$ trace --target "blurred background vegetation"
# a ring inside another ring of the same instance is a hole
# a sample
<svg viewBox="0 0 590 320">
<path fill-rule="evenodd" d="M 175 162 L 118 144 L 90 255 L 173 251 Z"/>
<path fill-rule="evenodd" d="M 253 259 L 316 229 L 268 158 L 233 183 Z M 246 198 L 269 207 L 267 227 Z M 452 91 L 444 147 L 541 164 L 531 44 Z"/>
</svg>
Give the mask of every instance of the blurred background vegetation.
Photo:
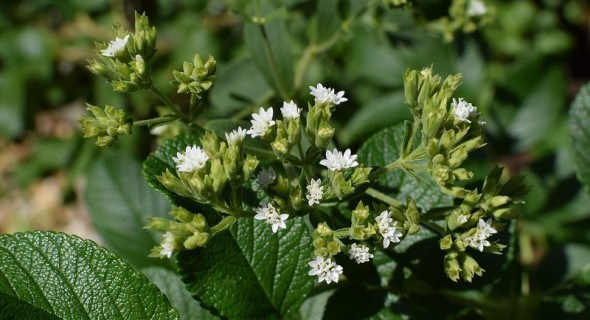
<svg viewBox="0 0 590 320">
<path fill-rule="evenodd" d="M 273 82 L 254 36 L 249 35 L 248 24 L 253 14 L 247 11 L 249 1 L 229 0 L 170 0 L 130 1 L 89 0 L 27 0 L 2 3 L 0 13 L 0 234 L 34 229 L 63 231 L 101 242 L 84 207 L 84 189 L 94 181 L 86 178 L 98 159 L 116 154 L 125 158 L 144 159 L 158 141 L 146 128 L 134 128 L 134 134 L 120 139 L 106 151 L 81 138 L 78 120 L 85 112 L 85 102 L 100 106 L 108 104 L 125 109 L 137 119 L 157 115 L 158 99 L 144 92 L 125 95 L 113 92 L 109 85 L 85 69 L 86 60 L 96 56 L 94 41 L 112 41 L 111 27 L 115 22 L 131 29 L 134 10 L 145 12 L 158 31 L 155 84 L 179 105 L 188 106 L 187 97 L 175 94 L 169 83 L 173 71 L 196 54 L 215 56 L 218 66 L 218 79 L 209 95 L 203 120 L 223 118 L 246 119 L 260 106 L 279 106 L 284 98 L 293 98 L 301 104 L 310 99 L 308 87 L 319 82 L 345 92 L 349 101 L 338 108 L 335 118 L 337 145 L 355 148 L 377 131 L 411 117 L 403 101 L 402 74 L 407 69 L 434 66 L 434 72 L 443 76 L 460 71 L 465 77 L 457 95 L 477 105 L 486 123 L 488 146 L 470 161 L 470 167 L 480 180 L 496 162 L 508 167 L 510 174 L 524 173 L 531 188 L 524 214 L 514 227 L 518 234 L 516 241 L 518 266 L 527 272 L 524 290 L 542 290 L 570 275 L 563 270 L 590 263 L 590 198 L 576 178 L 569 154 L 568 108 L 579 87 L 590 80 L 590 4 L 584 0 L 486 1 L 490 14 L 479 28 L 449 28 L 451 1 L 415 0 L 410 6 L 396 5 L 407 1 L 328 0 L 324 1 L 286 0 L 261 1 L 273 47 L 286 82 L 282 88 Z M 562 256 L 569 256 L 570 266 L 557 266 Z M 569 301 L 573 309 L 580 305 Z"/>
</svg>

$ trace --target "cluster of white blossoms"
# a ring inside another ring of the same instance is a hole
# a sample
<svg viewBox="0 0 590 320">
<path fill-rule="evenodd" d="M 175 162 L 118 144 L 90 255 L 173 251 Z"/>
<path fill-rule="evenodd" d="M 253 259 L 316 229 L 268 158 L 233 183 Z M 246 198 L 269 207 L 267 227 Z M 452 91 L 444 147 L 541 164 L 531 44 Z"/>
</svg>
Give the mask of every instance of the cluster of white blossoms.
<svg viewBox="0 0 590 320">
<path fill-rule="evenodd" d="M 288 214 L 279 214 L 278 210 L 273 207 L 271 203 L 263 203 L 261 207 L 255 209 L 256 214 L 254 217 L 255 219 L 263 221 L 271 225 L 273 233 L 277 232 L 279 228 L 282 229 L 286 229 L 286 225 L 285 222 L 288 217 Z"/>
<path fill-rule="evenodd" d="M 498 232 L 492 226 L 492 218 L 485 221 L 483 219 L 479 219 L 475 234 L 469 237 L 464 240 L 466 244 L 473 248 L 477 249 L 482 253 L 484 248 L 491 245 L 487 238 L 494 234 Z"/>
<path fill-rule="evenodd" d="M 300 116 L 301 109 L 291 100 L 290 102 L 283 102 L 283 107 L 280 108 L 281 112 L 284 119 L 298 119 Z"/>
<path fill-rule="evenodd" d="M 326 259 L 322 256 L 317 256 L 316 259 L 308 263 L 309 266 L 313 268 L 307 273 L 312 276 L 318 276 L 318 282 L 325 281 L 328 285 L 332 282 L 338 282 L 340 274 L 344 273 L 343 272 L 343 268 L 330 259 L 331 258 Z"/>
<path fill-rule="evenodd" d="M 228 144 L 235 144 L 240 142 L 243 141 L 246 135 L 246 130 L 241 128 L 242 127 L 238 127 L 238 129 L 234 130 L 233 131 L 229 133 L 225 133 L 226 141 L 227 139 Z"/>
<path fill-rule="evenodd" d="M 258 136 L 263 137 L 269 132 L 271 127 L 276 124 L 273 118 L 273 110 L 270 106 L 267 110 L 262 109 L 264 108 L 260 106 L 259 113 L 252 114 L 252 121 L 251 119 L 252 126 L 246 133 L 250 135 L 253 138 Z"/>
<path fill-rule="evenodd" d="M 129 35 L 127 35 L 122 39 L 116 36 L 115 40 L 110 41 L 107 48 L 100 51 L 103 56 L 110 57 L 114 57 L 117 53 L 122 51 L 124 50 L 129 39 Z"/>
<path fill-rule="evenodd" d="M 463 122 L 471 123 L 472 122 L 468 119 L 477 114 L 477 108 L 460 97 L 458 101 L 453 98 L 453 101 L 451 105 L 453 111 L 456 119 Z"/>
<path fill-rule="evenodd" d="M 373 258 L 373 254 L 369 254 L 369 249 L 367 246 L 363 245 L 359 245 L 355 243 L 353 243 L 350 248 L 349 252 L 350 256 L 350 259 L 354 259 L 355 260 L 357 264 L 359 264 L 367 262 L 372 258 Z"/>
<path fill-rule="evenodd" d="M 176 249 L 174 243 L 174 236 L 171 232 L 167 232 L 163 234 L 163 240 L 161 244 L 162 248 L 160 252 L 161 256 L 165 256 L 170 259 L 175 250 Z"/>
<path fill-rule="evenodd" d="M 308 205 L 311 206 L 315 204 L 319 204 L 323 196 L 323 188 L 321 185 L 321 180 L 319 179 L 316 180 L 312 179 L 307 187 L 307 193 L 306 198 L 308 201 Z"/>
<path fill-rule="evenodd" d="M 467 15 L 472 17 L 484 15 L 487 11 L 487 9 L 483 1 L 479 0 L 469 0 L 466 12 Z"/>
<path fill-rule="evenodd" d="M 356 161 L 357 155 L 355 154 L 351 154 L 351 149 L 346 149 L 344 153 L 341 152 L 334 148 L 333 151 L 326 150 L 326 158 L 320 161 L 320 164 L 327 167 L 331 171 L 338 171 L 358 166 L 358 162 Z"/>
<path fill-rule="evenodd" d="M 386 210 L 382 212 L 379 216 L 375 218 L 377 225 L 378 231 L 383 238 L 383 247 L 386 248 L 392 243 L 397 243 L 401 241 L 400 238 L 403 234 L 396 229 L 397 221 L 394 221 L 391 217 L 391 212 Z"/>
<path fill-rule="evenodd" d="M 268 188 L 268 186 L 274 182 L 276 178 L 276 175 L 274 171 L 270 166 L 269 168 L 261 170 L 258 174 L 257 177 L 257 183 L 264 189 Z"/>
<path fill-rule="evenodd" d="M 332 103 L 338 105 L 343 102 L 348 101 L 348 99 L 344 97 L 344 90 L 337 93 L 331 88 L 325 87 L 319 82 L 316 87 L 311 86 L 309 87 L 311 91 L 311 95 L 315 97 L 315 103 Z"/>
<path fill-rule="evenodd" d="M 203 149 L 195 145 L 191 146 L 187 146 L 184 153 L 178 152 L 177 155 L 173 159 L 179 172 L 193 172 L 204 167 L 209 158 Z"/>
</svg>

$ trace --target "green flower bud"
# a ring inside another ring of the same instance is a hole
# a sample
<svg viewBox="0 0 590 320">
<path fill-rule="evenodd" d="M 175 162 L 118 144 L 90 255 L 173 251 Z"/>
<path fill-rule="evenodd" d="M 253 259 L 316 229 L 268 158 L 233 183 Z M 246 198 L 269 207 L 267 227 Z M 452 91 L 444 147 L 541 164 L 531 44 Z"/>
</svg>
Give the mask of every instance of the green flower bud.
<svg viewBox="0 0 590 320">
<path fill-rule="evenodd" d="M 337 171 L 333 172 L 331 190 L 337 198 L 341 199 L 350 194 L 354 191 L 351 181 L 347 181 L 344 177 L 342 172 Z"/>
<path fill-rule="evenodd" d="M 411 225 L 408 229 L 408 234 L 414 234 L 420 231 L 420 225 L 415 224 Z"/>
<path fill-rule="evenodd" d="M 340 241 L 336 240 L 337 241 L 332 241 L 328 242 L 327 248 L 330 255 L 335 255 L 341 252 L 341 245 Z"/>
<path fill-rule="evenodd" d="M 465 280 L 471 283 L 474 276 L 475 275 L 482 276 L 482 275 L 485 270 L 480 267 L 477 262 L 473 258 L 468 255 L 464 254 L 463 257 L 463 264 L 461 273 L 461 277 Z"/>
<path fill-rule="evenodd" d="M 97 137 L 98 139 L 95 145 L 102 146 L 109 146 L 116 140 L 119 135 L 130 134 L 132 129 L 132 121 L 126 117 L 125 113 L 123 110 L 107 105 L 102 109 L 93 105 L 87 104 L 87 110 L 92 113 L 94 117 L 84 116 L 80 119 L 81 128 L 84 134 L 84 137 Z"/>
<path fill-rule="evenodd" d="M 462 210 L 458 208 L 454 210 L 453 210 L 451 214 L 448 216 L 446 220 L 448 229 L 452 231 L 460 227 L 466 223 L 467 223 L 469 219 L 469 215 L 468 214 L 464 214 Z"/>
<path fill-rule="evenodd" d="M 353 186 L 358 186 L 364 183 L 369 182 L 368 178 L 370 173 L 373 169 L 369 167 L 365 168 L 361 167 L 356 167 L 352 174 L 350 179 L 351 181 Z"/>
<path fill-rule="evenodd" d="M 196 214 L 198 215 L 193 215 L 193 218 L 191 222 L 191 225 L 195 227 L 198 231 L 203 232 L 208 232 L 209 230 L 209 226 L 207 221 L 205 217 L 201 214 Z"/>
<path fill-rule="evenodd" d="M 173 206 L 172 211 L 171 209 L 170 215 L 176 219 L 177 220 L 184 223 L 188 223 L 192 222 L 195 215 L 190 212 L 182 207 L 178 206 Z"/>
<path fill-rule="evenodd" d="M 493 213 L 494 217 L 504 219 L 514 219 L 518 218 L 518 213 L 517 211 L 512 209 L 513 208 L 503 208 L 501 209 L 495 210 Z"/>
<path fill-rule="evenodd" d="M 408 206 L 405 213 L 405 219 L 411 223 L 411 225 L 418 225 L 420 222 L 420 215 L 419 210 L 414 199 L 410 197 L 407 197 L 407 206 Z"/>
<path fill-rule="evenodd" d="M 410 109 L 414 115 L 418 115 L 418 87 L 419 83 L 418 72 L 415 70 L 406 70 L 403 77 L 404 79 L 404 91 L 405 101 L 409 106 Z"/>
<path fill-rule="evenodd" d="M 192 63 L 188 62 L 183 62 L 183 71 L 173 71 L 173 75 L 175 79 L 171 81 L 171 85 L 177 88 L 177 93 L 191 93 L 200 99 L 203 93 L 209 90 L 213 84 L 213 81 L 217 78 L 214 74 L 216 70 L 216 63 L 213 57 L 211 55 L 205 64 L 198 54 L 194 56 Z"/>
<path fill-rule="evenodd" d="M 250 179 L 255 171 L 259 163 L 259 160 L 255 157 L 257 156 L 247 155 L 243 165 L 243 170 L 242 168 L 244 179 L 246 180 Z"/>
<path fill-rule="evenodd" d="M 322 237 L 331 237 L 333 236 L 333 232 L 331 228 L 325 223 L 320 223 L 316 228 L 315 233 Z"/>
<path fill-rule="evenodd" d="M 199 247 L 204 247 L 208 242 L 211 237 L 212 236 L 208 233 L 202 232 L 197 232 L 193 235 L 188 237 L 183 243 L 184 248 L 188 249 L 189 250 L 195 249 Z"/>
<path fill-rule="evenodd" d="M 321 238 L 316 238 L 318 239 L 313 240 L 313 246 L 316 248 L 320 248 L 327 247 L 327 241 L 325 239 Z"/>
<path fill-rule="evenodd" d="M 294 119 L 291 118 L 286 120 L 287 128 L 287 139 L 289 143 L 291 146 L 297 144 L 299 141 L 301 133 L 300 125 L 300 121 L 299 117 Z"/>
<path fill-rule="evenodd" d="M 360 201 L 357 206 L 352 212 L 352 226 L 357 226 L 363 224 L 369 216 L 369 208 L 363 205 L 362 201 Z"/>
<path fill-rule="evenodd" d="M 143 228 L 145 229 L 149 229 L 162 232 L 167 232 L 171 227 L 171 221 L 168 220 L 163 218 L 155 217 L 153 218 L 149 218 L 149 223 Z"/>
<path fill-rule="evenodd" d="M 149 20 L 145 13 L 140 15 L 135 11 L 135 32 L 133 36 L 133 49 L 131 50 L 133 55 L 139 54 L 149 61 L 151 60 L 155 53 L 156 37 L 156 31 L 155 27 L 149 25 Z"/>
<path fill-rule="evenodd" d="M 493 197 L 487 201 L 492 208 L 497 208 L 506 204 L 510 202 L 510 197 L 506 196 L 495 196 Z"/>
<path fill-rule="evenodd" d="M 451 249 L 453 242 L 451 235 L 447 235 L 441 239 L 439 243 L 440 245 L 441 250 L 445 250 L 444 251 Z"/>
<path fill-rule="evenodd" d="M 450 253 L 444 256 L 444 268 L 445 272 L 450 279 L 455 282 L 459 281 L 460 276 L 461 268 L 456 258 L 456 254 L 454 253 Z"/>
<path fill-rule="evenodd" d="M 317 131 L 317 135 L 315 141 L 315 146 L 320 149 L 322 149 L 326 147 L 329 142 L 332 138 L 334 134 L 335 129 L 326 121 L 321 121 Z"/>
<path fill-rule="evenodd" d="M 160 175 L 156 176 L 159 182 L 163 185 L 169 190 L 178 195 L 185 197 L 191 197 L 192 195 L 191 191 L 187 188 L 185 184 L 167 169 L 166 171 Z"/>
</svg>

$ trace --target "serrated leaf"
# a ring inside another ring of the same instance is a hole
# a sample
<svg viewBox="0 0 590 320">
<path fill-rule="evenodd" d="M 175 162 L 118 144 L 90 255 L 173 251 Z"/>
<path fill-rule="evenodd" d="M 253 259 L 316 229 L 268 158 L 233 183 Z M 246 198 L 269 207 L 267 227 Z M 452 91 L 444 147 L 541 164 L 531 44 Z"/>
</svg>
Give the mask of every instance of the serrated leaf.
<svg viewBox="0 0 590 320">
<path fill-rule="evenodd" d="M 219 319 L 200 306 L 197 300 L 193 299 L 190 293 L 182 282 L 177 274 L 167 269 L 156 267 L 150 267 L 141 270 L 148 278 L 153 283 L 160 289 L 162 293 L 166 295 L 172 305 L 178 312 L 181 320 L 200 319 L 198 320 Z"/>
<path fill-rule="evenodd" d="M 206 307 L 212 308 L 226 318 L 263 318 L 289 315 L 297 312 L 313 285 L 315 278 L 307 275 L 309 268 L 307 263 L 312 255 L 312 247 L 308 228 L 301 217 L 287 220 L 287 228 L 274 233 L 268 225 L 260 221 L 252 219 L 239 219 L 228 231 L 218 235 L 203 249 L 182 252 L 177 256 L 180 273 L 189 290 Z"/>
<path fill-rule="evenodd" d="M 414 199 L 421 210 L 426 211 L 432 208 L 442 206 L 448 206 L 453 203 L 452 198 L 442 193 L 432 181 L 430 177 L 424 174 L 418 174 L 422 181 L 418 181 L 413 177 L 400 170 L 388 173 L 381 177 L 377 182 L 378 188 L 382 189 L 399 201 L 405 203 L 407 195 Z M 359 162 L 367 166 L 376 166 L 383 167 L 398 159 L 403 138 L 404 126 L 402 123 L 378 132 L 365 142 L 358 151 Z"/>
<path fill-rule="evenodd" d="M 178 315 L 167 300 L 147 278 L 134 270 L 112 253 L 90 241 L 60 233 L 44 232 L 28 232 L 0 236 L 0 292 L 13 297 L 63 319 L 178 319 Z"/>
<path fill-rule="evenodd" d="M 141 175 L 141 164 L 129 155 L 120 152 L 104 154 L 89 173 L 88 178 L 90 182 L 87 188 L 85 196 L 87 204 L 93 224 L 109 248 L 119 255 L 127 262 L 138 268 L 160 263 L 166 260 L 156 260 L 148 257 L 150 249 L 161 242 L 158 235 L 142 228 L 148 223 L 148 217 L 159 216 L 165 218 L 170 210 L 170 205 L 165 197 L 151 189 L 146 183 Z"/>
<path fill-rule="evenodd" d="M 572 104 L 569 116 L 569 130 L 571 138 L 571 154 L 573 158 L 578 179 L 586 186 L 590 186 L 590 84 L 585 84 L 578 93 Z"/>
</svg>

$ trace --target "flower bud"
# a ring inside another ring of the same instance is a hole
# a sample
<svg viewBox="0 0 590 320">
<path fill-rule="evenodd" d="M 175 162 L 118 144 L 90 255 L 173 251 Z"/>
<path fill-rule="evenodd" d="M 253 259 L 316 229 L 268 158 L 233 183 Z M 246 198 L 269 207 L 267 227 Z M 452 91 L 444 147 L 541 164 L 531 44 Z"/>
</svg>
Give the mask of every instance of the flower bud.
<svg viewBox="0 0 590 320">
<path fill-rule="evenodd" d="M 167 189 L 178 195 L 185 197 L 190 197 L 192 194 L 190 190 L 185 186 L 180 179 L 179 179 L 166 168 L 166 171 L 156 177 Z"/>
<path fill-rule="evenodd" d="M 368 207 L 364 206 L 362 202 L 363 201 L 359 202 L 357 206 L 352 212 L 352 226 L 355 226 L 359 225 L 364 224 L 369 215 L 369 211 Z"/>
<path fill-rule="evenodd" d="M 482 275 L 485 270 L 480 267 L 477 262 L 473 258 L 468 255 L 464 254 L 464 259 L 461 273 L 461 277 L 465 280 L 471 283 L 474 276 L 475 275 L 482 276 Z"/>
<path fill-rule="evenodd" d="M 441 250 L 445 250 L 444 251 L 451 249 L 453 242 L 452 237 L 451 235 L 447 235 L 441 239 L 439 243 L 440 245 Z"/>
<path fill-rule="evenodd" d="M 255 157 L 257 156 L 247 155 L 242 168 L 244 179 L 246 180 L 250 179 L 259 163 L 259 160 Z"/>
<path fill-rule="evenodd" d="M 316 228 L 315 233 L 322 237 L 331 237 L 333 234 L 333 232 L 331 228 L 325 223 L 320 223 Z"/>
<path fill-rule="evenodd" d="M 456 254 L 452 253 L 445 255 L 444 260 L 444 268 L 445 272 L 450 279 L 455 282 L 459 281 L 460 276 L 461 268 L 456 258 Z"/>
<path fill-rule="evenodd" d="M 191 236 L 190 236 L 183 242 L 183 246 L 187 249 L 190 250 L 195 249 L 199 247 L 204 247 L 208 242 L 211 237 L 212 236 L 208 233 L 204 232 L 195 232 L 195 234 Z"/>
</svg>

